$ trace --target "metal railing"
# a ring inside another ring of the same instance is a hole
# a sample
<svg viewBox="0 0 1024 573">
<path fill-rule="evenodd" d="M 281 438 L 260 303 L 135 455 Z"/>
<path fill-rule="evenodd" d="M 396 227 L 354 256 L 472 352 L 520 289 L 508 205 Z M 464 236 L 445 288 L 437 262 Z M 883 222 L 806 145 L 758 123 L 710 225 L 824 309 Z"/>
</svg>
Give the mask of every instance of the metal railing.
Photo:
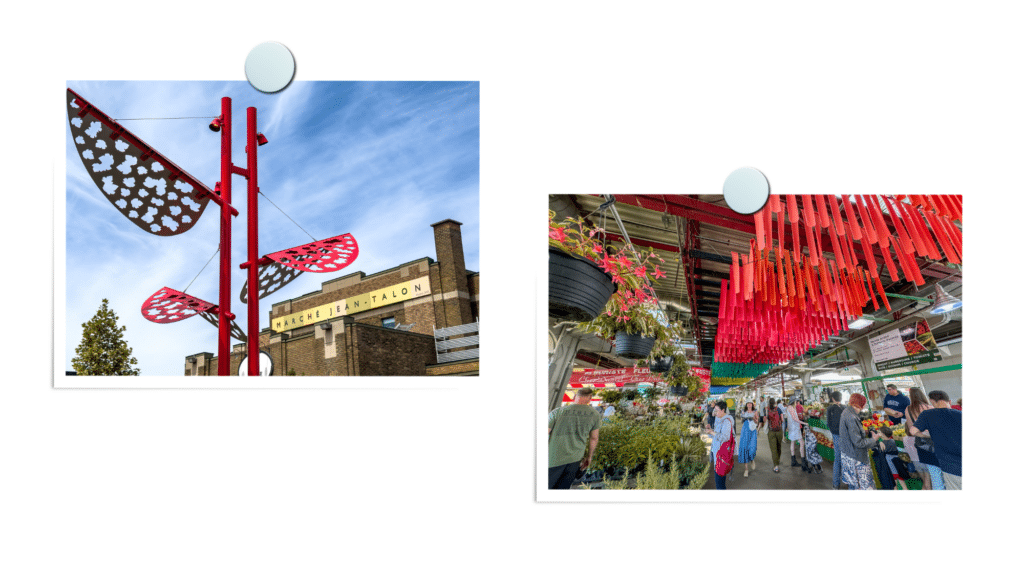
<svg viewBox="0 0 1024 573">
<path fill-rule="evenodd" d="M 479 358 L 479 322 L 475 322 L 457 326 L 433 330 L 435 342 L 435 351 L 438 363 L 444 363 L 475 358 Z"/>
</svg>

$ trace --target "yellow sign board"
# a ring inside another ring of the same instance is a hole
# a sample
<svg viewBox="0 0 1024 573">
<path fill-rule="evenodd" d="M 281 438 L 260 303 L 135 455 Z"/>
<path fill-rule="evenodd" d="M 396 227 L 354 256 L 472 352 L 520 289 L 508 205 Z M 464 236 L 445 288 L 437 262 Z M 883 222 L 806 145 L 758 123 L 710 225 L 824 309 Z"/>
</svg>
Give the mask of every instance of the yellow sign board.
<svg viewBox="0 0 1024 573">
<path fill-rule="evenodd" d="M 430 294 L 430 286 L 429 277 L 424 276 L 413 280 L 333 302 L 302 311 L 272 319 L 271 328 L 276 332 L 282 332 L 334 318 L 365 311 L 428 295 Z"/>
</svg>

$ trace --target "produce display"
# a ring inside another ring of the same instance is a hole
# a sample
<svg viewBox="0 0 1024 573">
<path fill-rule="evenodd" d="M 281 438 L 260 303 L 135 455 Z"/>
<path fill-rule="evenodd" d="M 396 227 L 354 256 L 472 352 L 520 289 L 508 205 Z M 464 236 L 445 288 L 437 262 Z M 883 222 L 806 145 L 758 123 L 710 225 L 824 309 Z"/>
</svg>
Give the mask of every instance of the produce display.
<svg viewBox="0 0 1024 573">
<path fill-rule="evenodd" d="M 819 445 L 834 449 L 834 445 L 831 437 L 822 432 L 818 432 L 814 435 Z"/>
<path fill-rule="evenodd" d="M 890 427 L 894 425 L 890 421 L 881 419 L 878 414 L 873 414 L 871 419 L 866 420 L 862 421 L 862 425 L 864 429 L 869 431 L 874 430 L 881 427 Z"/>
<path fill-rule="evenodd" d="M 906 429 L 903 423 L 892 427 L 893 433 L 893 437 L 896 439 L 901 439 L 907 435 Z"/>
</svg>

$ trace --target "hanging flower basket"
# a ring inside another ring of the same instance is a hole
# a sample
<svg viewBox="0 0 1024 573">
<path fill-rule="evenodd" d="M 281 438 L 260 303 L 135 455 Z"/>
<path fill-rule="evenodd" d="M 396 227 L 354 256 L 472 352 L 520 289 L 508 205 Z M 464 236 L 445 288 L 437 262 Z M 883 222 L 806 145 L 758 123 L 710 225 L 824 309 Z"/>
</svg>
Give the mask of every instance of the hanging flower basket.
<svg viewBox="0 0 1024 573">
<path fill-rule="evenodd" d="M 561 320 L 581 322 L 589 321 L 595 318 L 605 306 L 615 290 L 612 277 L 603 271 L 595 264 L 587 260 L 575 257 L 557 248 L 549 247 L 549 316 Z"/>
<path fill-rule="evenodd" d="M 656 341 L 656 337 L 644 337 L 640 335 L 629 334 L 623 330 L 616 333 L 615 342 L 616 354 L 621 357 L 633 359 L 641 359 L 647 357 L 650 353 Z"/>
<path fill-rule="evenodd" d="M 663 356 L 652 360 L 650 367 L 650 372 L 668 372 L 672 367 L 674 360 L 674 356 Z"/>
</svg>

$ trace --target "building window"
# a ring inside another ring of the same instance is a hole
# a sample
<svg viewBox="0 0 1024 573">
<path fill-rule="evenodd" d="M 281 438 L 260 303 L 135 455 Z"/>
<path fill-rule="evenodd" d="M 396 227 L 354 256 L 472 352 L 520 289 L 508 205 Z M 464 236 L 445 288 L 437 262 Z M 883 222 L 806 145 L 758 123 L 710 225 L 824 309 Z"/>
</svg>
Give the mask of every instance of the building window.
<svg viewBox="0 0 1024 573">
<path fill-rule="evenodd" d="M 390 317 L 382 319 L 382 326 L 386 328 L 396 328 L 396 322 L 394 317 Z"/>
</svg>

